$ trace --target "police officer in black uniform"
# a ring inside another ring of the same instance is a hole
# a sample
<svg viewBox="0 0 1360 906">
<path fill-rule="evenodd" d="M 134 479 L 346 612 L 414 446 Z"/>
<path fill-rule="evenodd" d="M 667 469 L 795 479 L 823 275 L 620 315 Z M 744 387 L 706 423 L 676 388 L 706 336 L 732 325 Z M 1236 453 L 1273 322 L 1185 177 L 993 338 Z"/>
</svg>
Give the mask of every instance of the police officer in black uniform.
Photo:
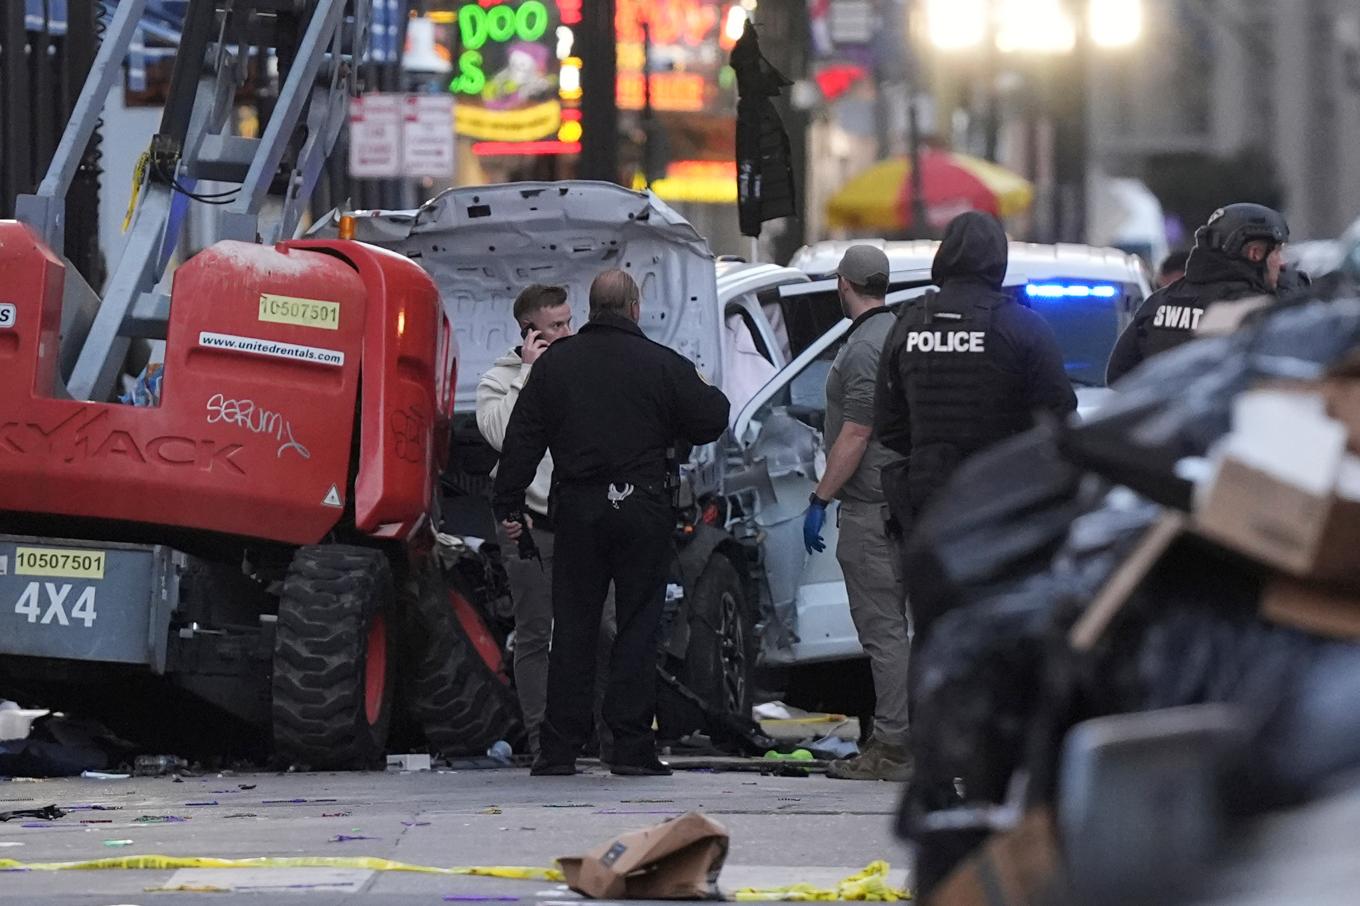
<svg viewBox="0 0 1360 906">
<path fill-rule="evenodd" d="M 882 353 L 875 400 L 875 430 L 883 443 L 906 458 L 900 465 L 884 467 L 883 480 L 894 518 L 907 527 L 964 459 L 983 448 L 1030 428 L 1037 410 L 1064 417 L 1076 409 L 1076 397 L 1065 371 L 1061 350 L 1050 326 L 1037 314 L 1001 290 L 1008 263 L 1008 240 L 1000 223 L 990 215 L 970 211 L 950 222 L 932 265 L 932 279 L 940 288 L 903 305 Z"/>
<path fill-rule="evenodd" d="M 559 340 L 540 356 L 510 418 L 494 490 L 494 509 L 513 539 L 528 530 L 523 515 L 525 491 L 547 449 L 555 464 L 550 509 L 556 531 L 555 567 L 552 579 L 553 627 L 546 716 L 540 731 L 540 752 L 531 772 L 536 775 L 575 774 L 575 760 L 590 733 L 597 643 L 603 606 L 610 583 L 614 583 L 617 627 L 602 715 L 613 736 L 612 772 L 625 775 L 666 775 L 672 772 L 656 756 L 653 731 L 658 633 L 671 557 L 675 518 L 669 494 L 666 451 L 678 443 L 699 444 L 716 440 L 728 426 L 729 402 L 722 392 L 708 384 L 688 359 L 646 338 L 638 324 L 641 303 L 638 285 L 625 271 L 611 270 L 600 274 L 591 285 L 589 322 L 575 336 Z"/>
<path fill-rule="evenodd" d="M 1183 277 L 1148 297 L 1116 343 L 1107 366 L 1107 382 L 1112 384 L 1150 357 L 1191 340 L 1206 309 L 1217 302 L 1278 293 L 1280 283 L 1282 247 L 1289 237 L 1288 224 L 1278 211 L 1253 203 L 1236 203 L 1219 209 L 1195 232 L 1195 244 L 1188 259 Z"/>
</svg>

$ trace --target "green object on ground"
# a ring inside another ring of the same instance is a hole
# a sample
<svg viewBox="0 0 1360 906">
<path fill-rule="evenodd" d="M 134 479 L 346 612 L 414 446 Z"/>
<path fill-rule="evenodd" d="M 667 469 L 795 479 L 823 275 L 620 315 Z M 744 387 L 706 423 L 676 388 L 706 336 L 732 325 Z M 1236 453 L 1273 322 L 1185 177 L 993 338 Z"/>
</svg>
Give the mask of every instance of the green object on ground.
<svg viewBox="0 0 1360 906">
<path fill-rule="evenodd" d="M 799 748 L 790 753 L 781 753 L 775 750 L 770 750 L 766 752 L 764 758 L 768 760 L 791 761 L 813 761 L 814 757 L 810 751 L 803 748 Z"/>
</svg>

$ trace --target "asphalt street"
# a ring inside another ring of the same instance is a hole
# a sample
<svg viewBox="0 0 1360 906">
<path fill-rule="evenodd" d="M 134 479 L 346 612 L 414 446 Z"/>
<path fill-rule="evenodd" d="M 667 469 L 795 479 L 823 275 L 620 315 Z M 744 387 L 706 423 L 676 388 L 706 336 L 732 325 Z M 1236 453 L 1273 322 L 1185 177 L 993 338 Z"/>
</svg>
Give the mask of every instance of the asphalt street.
<svg viewBox="0 0 1360 906">
<path fill-rule="evenodd" d="M 254 857 L 374 857 L 425 866 L 553 866 L 555 857 L 585 852 L 619 834 L 698 809 L 727 827 L 732 845 L 720 881 L 723 890 L 807 883 L 829 886 L 880 858 L 893 864 L 892 882 L 906 885 L 906 852 L 890 829 L 898 792 L 896 785 L 829 780 L 823 776 L 779 777 L 742 772 L 680 772 L 669 778 L 621 778 L 590 767 L 573 778 L 534 778 L 524 769 L 354 774 L 218 774 L 185 778 L 73 779 L 0 783 L 0 811 L 57 805 L 70 813 L 54 821 L 19 819 L 0 824 L 0 860 L 34 863 L 155 855 L 240 859 Z M 580 899 L 563 885 L 547 881 L 455 876 L 342 868 L 35 871 L 0 872 L 0 900 L 44 904 L 153 904 L 262 902 L 415 904 L 447 902 L 445 896 L 546 904 Z"/>
</svg>

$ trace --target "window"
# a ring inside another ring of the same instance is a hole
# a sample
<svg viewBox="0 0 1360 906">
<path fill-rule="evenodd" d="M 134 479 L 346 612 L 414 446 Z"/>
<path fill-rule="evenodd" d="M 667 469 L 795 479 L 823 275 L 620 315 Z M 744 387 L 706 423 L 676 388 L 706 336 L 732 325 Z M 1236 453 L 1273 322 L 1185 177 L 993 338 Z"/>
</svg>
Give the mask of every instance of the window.
<svg viewBox="0 0 1360 906">
<path fill-rule="evenodd" d="M 837 355 L 845 342 L 845 338 L 841 336 L 814 359 L 808 362 L 764 404 L 756 415 L 756 421 L 763 423 L 775 409 L 784 408 L 788 414 L 820 432 L 824 430 L 826 407 L 826 384 L 829 372 Z"/>
<path fill-rule="evenodd" d="M 1141 290 L 1135 284 L 1116 284 L 1120 294 L 1112 298 L 1061 296 L 1053 297 L 1028 295 L 1023 286 L 1007 288 L 1020 302 L 1040 314 L 1053 329 L 1062 350 L 1067 373 L 1073 383 L 1080 386 L 1103 387 L 1106 366 L 1125 319 L 1122 313 L 1131 305 L 1135 308 L 1142 300 Z M 1061 284 L 1068 281 L 1053 280 L 1044 283 Z"/>
<path fill-rule="evenodd" d="M 835 287 L 828 291 L 800 293 L 796 291 L 802 284 L 762 291 L 758 297 L 765 314 L 781 343 L 785 346 L 786 360 L 793 360 L 845 317 Z"/>
</svg>

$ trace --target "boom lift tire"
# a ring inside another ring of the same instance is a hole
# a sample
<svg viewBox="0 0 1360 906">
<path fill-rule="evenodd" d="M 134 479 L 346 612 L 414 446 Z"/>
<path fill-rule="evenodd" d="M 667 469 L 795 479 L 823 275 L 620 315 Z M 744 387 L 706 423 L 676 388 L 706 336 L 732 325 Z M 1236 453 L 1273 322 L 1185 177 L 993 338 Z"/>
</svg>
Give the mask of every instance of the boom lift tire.
<svg viewBox="0 0 1360 906">
<path fill-rule="evenodd" d="M 414 568 L 405 589 L 409 675 L 407 712 L 422 728 L 431 750 L 450 757 L 483 756 L 496 741 L 505 740 L 518 752 L 526 739 L 517 697 L 503 676 L 494 671 L 477 650 L 455 612 L 450 588 L 440 569 L 431 560 Z"/>
<path fill-rule="evenodd" d="M 295 554 L 284 581 L 276 627 L 272 687 L 272 717 L 276 755 L 282 760 L 316 769 L 367 769 L 382 765 L 393 708 L 395 681 L 394 632 L 388 630 L 395 597 L 391 569 L 387 557 L 378 550 L 344 544 L 301 547 Z"/>
<path fill-rule="evenodd" d="M 706 702 L 712 712 L 750 719 L 754 688 L 752 676 L 756 657 L 755 620 L 747 601 L 741 577 L 736 567 L 726 555 L 715 552 L 709 559 L 686 600 L 690 636 L 678 677 L 683 684 Z M 663 686 L 658 691 L 659 718 L 664 736 L 677 738 L 695 730 L 706 729 L 711 736 L 723 735 L 721 728 L 713 727 L 701 710 L 673 694 Z"/>
</svg>

